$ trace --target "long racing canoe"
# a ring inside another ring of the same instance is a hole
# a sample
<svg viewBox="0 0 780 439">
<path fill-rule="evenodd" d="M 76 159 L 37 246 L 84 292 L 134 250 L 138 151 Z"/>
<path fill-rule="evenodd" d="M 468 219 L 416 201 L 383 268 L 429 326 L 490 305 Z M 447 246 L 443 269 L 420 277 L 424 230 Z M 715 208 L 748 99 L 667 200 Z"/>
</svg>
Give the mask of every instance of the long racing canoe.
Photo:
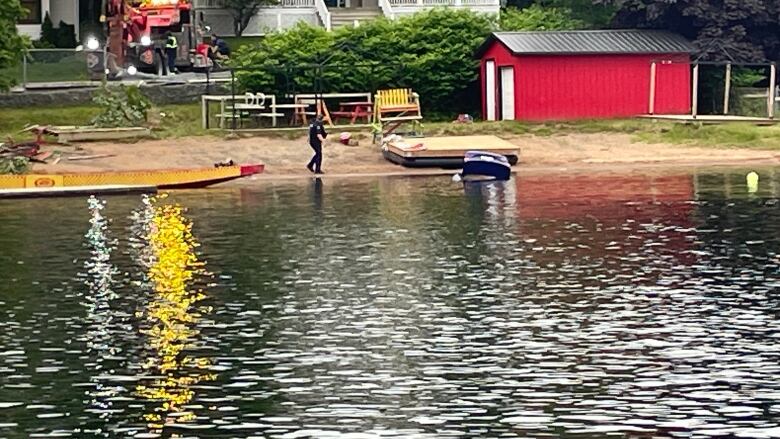
<svg viewBox="0 0 780 439">
<path fill-rule="evenodd" d="M 0 189 L 9 189 L 98 186 L 153 186 L 159 189 L 178 189 L 201 188 L 228 181 L 261 173 L 264 171 L 264 164 L 218 166 L 207 168 L 121 171 L 87 172 L 79 173 L 43 174 L 0 175 Z"/>
</svg>

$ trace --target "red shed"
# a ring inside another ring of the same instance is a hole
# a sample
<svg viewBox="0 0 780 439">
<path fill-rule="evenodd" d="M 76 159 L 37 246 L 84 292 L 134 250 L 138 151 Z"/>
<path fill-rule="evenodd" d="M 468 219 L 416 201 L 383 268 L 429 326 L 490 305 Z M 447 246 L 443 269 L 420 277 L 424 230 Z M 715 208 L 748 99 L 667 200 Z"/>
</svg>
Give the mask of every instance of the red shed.
<svg viewBox="0 0 780 439">
<path fill-rule="evenodd" d="M 663 31 L 645 30 L 598 30 L 588 31 L 495 32 L 481 45 L 476 54 L 481 60 L 480 78 L 482 87 L 483 118 L 487 120 L 551 120 L 630 117 L 653 112 L 659 114 L 689 114 L 691 105 L 691 87 L 690 56 L 694 49 L 690 42 L 678 35 Z"/>
</svg>

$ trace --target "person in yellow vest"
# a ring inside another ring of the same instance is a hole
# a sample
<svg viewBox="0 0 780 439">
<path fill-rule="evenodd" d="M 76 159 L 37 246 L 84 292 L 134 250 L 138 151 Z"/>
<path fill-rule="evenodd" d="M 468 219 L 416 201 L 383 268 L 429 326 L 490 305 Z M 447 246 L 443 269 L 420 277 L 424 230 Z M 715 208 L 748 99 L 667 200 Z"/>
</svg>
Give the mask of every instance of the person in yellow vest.
<svg viewBox="0 0 780 439">
<path fill-rule="evenodd" d="M 166 33 L 166 55 L 168 67 L 168 74 L 179 73 L 175 65 L 178 43 L 176 38 L 170 31 Z"/>
</svg>

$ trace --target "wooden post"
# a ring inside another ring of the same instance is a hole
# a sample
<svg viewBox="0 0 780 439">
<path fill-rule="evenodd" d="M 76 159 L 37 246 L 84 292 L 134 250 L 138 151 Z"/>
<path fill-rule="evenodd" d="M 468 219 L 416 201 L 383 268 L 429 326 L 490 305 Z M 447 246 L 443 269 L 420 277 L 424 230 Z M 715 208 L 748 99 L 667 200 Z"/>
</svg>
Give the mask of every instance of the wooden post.
<svg viewBox="0 0 780 439">
<path fill-rule="evenodd" d="M 698 93 L 699 71 L 699 64 L 695 64 L 693 71 L 693 79 L 692 102 L 692 117 L 696 119 L 698 108 Z"/>
<path fill-rule="evenodd" d="M 656 62 L 652 62 L 650 68 L 650 81 L 649 104 L 649 114 L 653 115 L 655 111 L 655 106 L 656 84 L 656 78 L 657 66 Z"/>
<path fill-rule="evenodd" d="M 201 98 L 201 102 L 202 124 L 202 128 L 204 129 L 208 129 L 208 103 L 206 99 L 206 95 L 202 95 Z"/>
<path fill-rule="evenodd" d="M 768 95 L 768 117 L 773 120 L 774 117 L 775 98 L 776 86 L 776 63 L 772 62 L 770 66 L 770 77 Z"/>
<path fill-rule="evenodd" d="M 724 99 L 723 114 L 726 115 L 729 113 L 730 87 L 732 68 L 732 64 L 728 63 L 726 66 L 725 80 L 724 93 Z"/>
</svg>

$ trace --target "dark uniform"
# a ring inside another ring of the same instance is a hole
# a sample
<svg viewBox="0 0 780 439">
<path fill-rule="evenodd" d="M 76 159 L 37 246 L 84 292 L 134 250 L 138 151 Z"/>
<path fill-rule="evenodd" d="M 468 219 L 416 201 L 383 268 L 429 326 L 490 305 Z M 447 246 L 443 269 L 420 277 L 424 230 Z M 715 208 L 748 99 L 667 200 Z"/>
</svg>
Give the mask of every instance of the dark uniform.
<svg viewBox="0 0 780 439">
<path fill-rule="evenodd" d="M 320 120 L 315 119 L 309 126 L 309 143 L 314 151 L 314 155 L 306 167 L 311 171 L 317 173 L 322 173 L 321 169 L 322 161 L 322 143 L 318 136 L 319 134 L 323 138 L 327 138 L 327 133 L 325 130 L 323 122 Z"/>
<path fill-rule="evenodd" d="M 168 33 L 166 41 L 166 55 L 168 67 L 168 72 L 172 73 L 176 72 L 176 68 L 175 64 L 178 46 L 178 43 L 176 37 L 169 33 Z"/>
</svg>

